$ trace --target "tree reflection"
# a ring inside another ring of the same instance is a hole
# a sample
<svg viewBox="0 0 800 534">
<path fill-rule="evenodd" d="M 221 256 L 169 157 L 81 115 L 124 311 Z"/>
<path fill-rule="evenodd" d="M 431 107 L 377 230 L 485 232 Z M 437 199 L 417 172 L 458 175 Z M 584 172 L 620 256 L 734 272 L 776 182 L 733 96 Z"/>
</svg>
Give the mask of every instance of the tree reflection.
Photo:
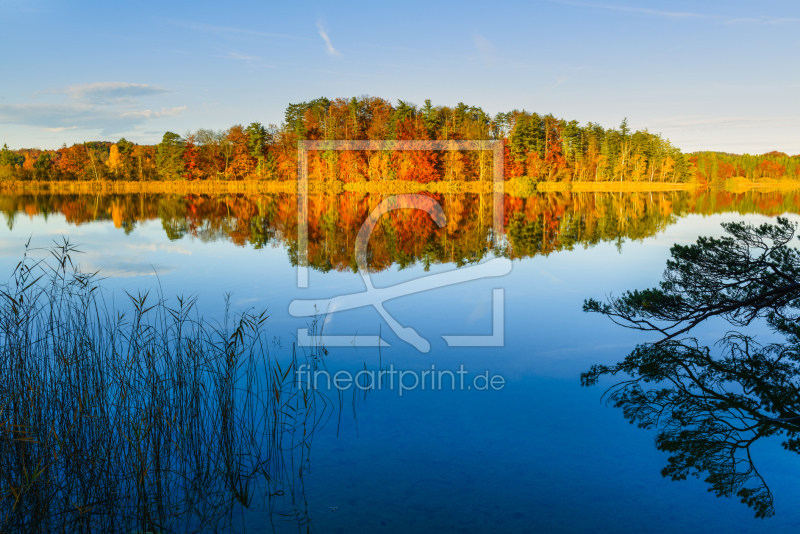
<svg viewBox="0 0 800 534">
<path fill-rule="evenodd" d="M 660 340 L 640 345 L 620 363 L 611 366 L 597 365 L 581 376 L 582 385 L 594 385 L 605 376 L 627 375 L 631 378 L 613 386 L 605 393 L 610 403 L 621 409 L 628 420 L 642 428 L 656 429 L 656 447 L 670 454 L 662 475 L 676 480 L 703 476 L 716 496 L 736 496 L 763 518 L 774 514 L 773 495 L 754 463 L 753 445 L 760 440 L 781 436 L 784 449 L 800 454 L 800 282 L 800 251 L 788 246 L 796 228 L 780 217 L 777 225 L 754 227 L 738 223 L 723 225 L 729 236 L 718 239 L 701 237 L 693 246 L 674 246 L 660 287 L 628 293 L 603 303 L 588 299 L 583 307 L 586 311 L 600 313 L 629 328 L 659 333 Z M 765 319 L 771 330 L 785 338 L 783 343 L 759 344 L 752 337 L 736 332 L 725 334 L 714 351 L 691 338 L 677 339 L 704 321 L 715 316 L 741 328 L 759 318 Z"/>
<path fill-rule="evenodd" d="M 492 196 L 476 194 L 429 194 L 443 207 L 447 222 L 441 229 L 419 210 L 395 211 L 382 217 L 370 239 L 368 268 L 377 272 L 393 266 L 403 268 L 420 263 L 426 269 L 436 264 L 464 265 L 477 262 L 494 253 L 517 259 L 610 242 L 621 244 L 626 239 L 642 239 L 656 235 L 683 215 L 694 213 L 709 214 L 729 211 L 779 214 L 787 211 L 796 212 L 799 200 L 797 194 L 764 193 L 683 192 L 608 193 L 554 193 L 504 198 L 504 234 L 495 248 L 492 238 Z M 34 195 L 0 196 L 0 208 L 11 228 L 21 212 L 30 216 L 60 213 L 73 225 L 108 220 L 128 234 L 144 221 L 160 220 L 167 238 L 174 240 L 190 237 L 206 241 L 229 240 L 237 245 L 254 247 L 279 246 L 287 248 L 290 260 L 297 263 L 297 197 L 285 194 L 267 195 L 72 195 Z M 310 267 L 322 271 L 355 271 L 354 244 L 362 223 L 385 196 L 349 192 L 336 195 L 311 194 L 308 206 L 308 256 Z"/>
<path fill-rule="evenodd" d="M 725 497 L 738 496 L 742 502 L 754 508 L 757 518 L 774 515 L 772 493 L 755 465 L 751 447 L 758 441 L 773 436 L 782 436 L 784 449 L 800 453 L 800 393 L 798 383 L 800 354 L 798 344 L 760 346 L 750 337 L 732 333 L 722 341 L 725 357 L 714 357 L 708 347 L 687 343 L 671 342 L 640 346 L 621 363 L 613 366 L 596 366 L 582 376 L 583 385 L 594 385 L 601 376 L 620 373 L 635 377 L 616 385 L 607 392 L 609 402 L 622 410 L 627 419 L 641 428 L 656 429 L 656 448 L 669 453 L 668 464 L 661 471 L 663 476 L 676 480 L 702 476 L 716 495 Z"/>
</svg>

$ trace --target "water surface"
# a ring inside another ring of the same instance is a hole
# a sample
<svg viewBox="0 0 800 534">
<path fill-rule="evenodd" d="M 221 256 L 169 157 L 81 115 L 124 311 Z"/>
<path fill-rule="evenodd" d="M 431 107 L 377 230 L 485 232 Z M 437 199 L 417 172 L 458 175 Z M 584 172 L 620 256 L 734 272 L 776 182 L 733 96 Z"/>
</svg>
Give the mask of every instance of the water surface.
<svg viewBox="0 0 800 534">
<path fill-rule="evenodd" d="M 432 344 L 427 354 L 399 340 L 373 308 L 334 312 L 324 317 L 324 334 L 338 336 L 381 335 L 391 347 L 331 347 L 327 360 L 329 371 L 371 369 L 392 365 L 402 370 L 458 370 L 503 376 L 506 386 L 499 391 L 455 390 L 372 391 L 364 398 L 348 394 L 341 417 L 335 417 L 315 438 L 305 489 L 308 513 L 318 532 L 569 532 L 589 530 L 602 532 L 681 531 L 750 532 L 759 527 L 786 531 L 800 519 L 796 508 L 800 462 L 774 441 L 758 445 L 759 467 L 775 495 L 776 517 L 759 521 L 739 500 L 717 499 L 701 480 L 670 482 L 659 474 L 668 456 L 653 447 L 653 433 L 627 425 L 619 412 L 599 401 L 604 387 L 580 388 L 578 375 L 594 363 L 615 363 L 646 336 L 620 329 L 603 318 L 581 313 L 582 300 L 654 285 L 659 279 L 672 244 L 693 242 L 699 235 L 721 235 L 720 222 L 739 220 L 762 222 L 784 212 L 797 221 L 798 196 L 767 193 L 554 194 L 504 199 L 504 234 L 492 235 L 492 199 L 478 195 L 433 195 L 443 208 L 448 222 L 440 229 L 422 211 L 399 211 L 383 217 L 370 242 L 368 265 L 375 287 L 385 287 L 504 256 L 513 260 L 511 273 L 391 300 L 385 308 L 402 326 L 411 326 Z M 291 317 L 287 310 L 292 299 L 325 298 L 364 290 L 354 256 L 355 237 L 368 213 L 383 199 L 355 194 L 309 198 L 309 288 L 297 288 L 297 200 L 293 196 L 41 195 L 0 197 L 6 225 L 0 228 L 1 270 L 8 275 L 19 260 L 27 240 L 36 248 L 67 238 L 84 252 L 77 258 L 84 271 L 99 271 L 108 299 L 124 302 L 125 293 L 159 286 L 166 295 L 196 294 L 207 317 L 219 316 L 224 295 L 230 291 L 234 307 L 268 308 L 277 350 L 287 351 L 310 319 Z M 504 289 L 504 346 L 449 348 L 441 335 L 488 335 L 492 333 L 492 293 Z M 712 343 L 726 331 L 725 324 L 711 323 L 698 332 L 702 342 Z M 248 530 L 271 529 L 263 513 L 248 516 Z"/>
</svg>

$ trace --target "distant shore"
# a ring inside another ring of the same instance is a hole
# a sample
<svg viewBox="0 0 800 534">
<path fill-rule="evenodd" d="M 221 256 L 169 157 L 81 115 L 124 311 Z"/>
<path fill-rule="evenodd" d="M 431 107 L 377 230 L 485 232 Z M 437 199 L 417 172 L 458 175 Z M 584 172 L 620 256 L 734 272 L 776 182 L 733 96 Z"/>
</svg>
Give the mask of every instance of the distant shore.
<svg viewBox="0 0 800 534">
<path fill-rule="evenodd" d="M 239 181 L 209 180 L 180 181 L 10 181 L 0 182 L 0 192 L 16 194 L 121 194 L 149 193 L 154 194 L 297 194 L 297 181 L 283 181 L 243 180 Z M 608 181 L 600 182 L 535 182 L 524 177 L 502 182 L 503 193 L 513 196 L 527 196 L 538 193 L 561 192 L 589 193 L 594 192 L 630 192 L 687 191 L 708 188 L 720 189 L 735 192 L 744 192 L 752 189 L 772 191 L 787 191 L 800 190 L 800 181 L 790 180 L 764 180 L 755 182 L 742 178 L 709 184 L 698 183 Z M 309 181 L 308 186 L 309 193 L 327 193 L 358 192 L 367 194 L 438 193 L 456 193 L 489 194 L 498 189 L 492 182 L 462 181 L 438 181 L 425 184 L 411 181 L 367 181 L 347 183 L 335 180 L 327 181 Z"/>
</svg>

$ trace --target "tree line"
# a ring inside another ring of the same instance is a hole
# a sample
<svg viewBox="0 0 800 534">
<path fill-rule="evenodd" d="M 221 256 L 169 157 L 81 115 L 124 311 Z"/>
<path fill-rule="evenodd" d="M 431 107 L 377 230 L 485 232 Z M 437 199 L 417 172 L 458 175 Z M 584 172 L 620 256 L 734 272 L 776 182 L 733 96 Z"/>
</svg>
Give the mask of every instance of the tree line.
<svg viewBox="0 0 800 534">
<path fill-rule="evenodd" d="M 0 180 L 38 180 L 294 180 L 297 176 L 297 145 L 300 140 L 501 140 L 505 145 L 504 174 L 506 179 L 525 177 L 533 181 L 651 181 L 666 182 L 711 181 L 742 177 L 750 179 L 777 178 L 800 179 L 800 157 L 777 152 L 760 155 L 739 155 L 710 152 L 685 154 L 659 134 L 631 130 L 626 119 L 616 128 L 607 128 L 592 122 L 585 124 L 517 109 L 492 116 L 480 108 L 462 103 L 452 106 L 433 106 L 428 99 L 422 107 L 400 100 L 395 106 L 383 98 L 365 96 L 358 98 L 329 100 L 324 98 L 288 105 L 281 125 L 235 125 L 226 130 L 201 129 L 181 135 L 167 131 L 158 145 L 138 145 L 123 138 L 115 143 L 100 141 L 82 143 L 56 150 L 21 149 L 11 151 L 5 144 L 0 153 Z M 484 151 L 311 151 L 307 168 L 312 179 L 349 181 L 402 180 L 424 182 L 447 180 L 492 180 L 492 155 Z"/>
</svg>

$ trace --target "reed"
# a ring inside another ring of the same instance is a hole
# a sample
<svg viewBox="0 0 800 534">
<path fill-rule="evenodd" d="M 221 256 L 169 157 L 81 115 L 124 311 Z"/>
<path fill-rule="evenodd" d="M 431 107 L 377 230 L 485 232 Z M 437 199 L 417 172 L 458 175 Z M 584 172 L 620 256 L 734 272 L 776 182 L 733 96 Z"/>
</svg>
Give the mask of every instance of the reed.
<svg viewBox="0 0 800 534">
<path fill-rule="evenodd" d="M 33 193 L 80 194 L 98 194 L 102 195 L 136 193 L 171 194 L 232 194 L 297 193 L 297 181 L 274 181 L 252 180 L 233 181 L 221 180 L 209 180 L 141 181 L 116 181 L 100 180 L 98 181 L 10 181 L 0 182 L 0 191 L 16 194 Z"/>
<path fill-rule="evenodd" d="M 634 192 L 690 190 L 706 187 L 698 182 L 679 183 L 675 182 L 590 181 L 556 182 L 542 182 L 524 176 L 505 180 L 501 185 L 488 181 L 469 181 L 463 180 L 437 181 L 426 183 L 398 180 L 384 180 L 345 182 L 338 180 L 308 180 L 308 191 L 336 194 L 343 192 L 357 192 L 367 194 L 456 193 L 488 194 L 502 189 L 506 195 L 524 197 L 543 192 Z M 128 181 L 0 181 L 0 191 L 13 194 L 40 193 L 69 194 L 98 194 L 103 195 L 136 193 L 217 195 L 224 194 L 297 194 L 298 189 L 296 180 L 272 181 L 250 179 L 238 181 L 216 180 Z M 742 179 L 732 184 L 739 188 L 755 189 L 763 188 L 800 189 L 800 181 L 793 180 L 767 181 L 755 183 Z"/>
<path fill-rule="evenodd" d="M 536 189 L 541 192 L 569 191 L 574 192 L 643 192 L 674 191 L 693 190 L 705 187 L 697 182 L 680 183 L 672 182 L 650 182 L 612 181 L 590 182 L 575 181 L 573 182 L 540 182 L 536 184 Z"/>
<path fill-rule="evenodd" d="M 27 249 L 0 298 L 0 531 L 25 533 L 188 532 L 229 530 L 241 511 L 256 507 L 272 509 L 277 499 L 289 499 L 294 507 L 291 517 L 306 522 L 300 490 L 314 432 L 322 422 L 328 405 L 314 390 L 296 388 L 293 382 L 296 357 L 282 365 L 270 353 L 264 327 L 267 315 L 250 311 L 233 314 L 226 303 L 224 318 L 214 325 L 199 317 L 194 298 L 165 299 L 162 294 L 130 294 L 126 312 L 108 306 L 98 280 L 72 265 L 75 250 L 66 240 L 45 259 L 34 260 Z M 306 357 L 313 364 L 322 358 L 324 347 L 313 347 Z"/>
<path fill-rule="evenodd" d="M 754 190 L 764 191 L 787 192 L 795 191 L 800 189 L 800 181 L 786 178 L 780 179 L 761 178 L 757 181 L 753 181 L 743 177 L 737 177 L 721 182 L 721 188 L 728 192 L 739 193 Z"/>
</svg>

